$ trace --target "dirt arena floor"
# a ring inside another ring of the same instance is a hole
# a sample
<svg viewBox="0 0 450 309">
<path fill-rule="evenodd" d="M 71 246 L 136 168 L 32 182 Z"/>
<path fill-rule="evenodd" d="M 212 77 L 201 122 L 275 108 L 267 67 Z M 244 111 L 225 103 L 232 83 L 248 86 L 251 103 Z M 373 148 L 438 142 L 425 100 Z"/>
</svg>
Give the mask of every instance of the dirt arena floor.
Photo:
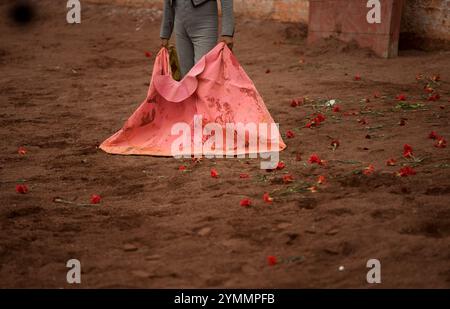
<svg viewBox="0 0 450 309">
<path fill-rule="evenodd" d="M 145 98 L 155 55 L 158 51 L 160 12 L 156 10 L 83 4 L 81 25 L 67 25 L 65 1 L 39 1 L 37 20 L 27 26 L 19 27 L 6 18 L 9 4 L 0 4 L 0 105 L 0 287 L 91 288 L 329 288 L 450 288 L 450 153 L 443 140 L 429 138 L 430 131 L 450 140 L 450 52 L 401 51 L 399 58 L 386 60 L 372 56 L 368 51 L 330 40 L 313 48 L 306 48 L 304 29 L 296 25 L 237 19 L 235 54 L 257 87 L 284 136 L 290 129 L 294 136 L 285 140 L 289 147 L 280 155 L 286 168 L 271 172 L 259 169 L 259 160 L 241 159 L 192 161 L 169 158 L 111 156 L 96 148 L 102 141 L 117 131 Z M 77 258 L 82 263 L 82 285 L 66 284 L 66 261 Z M 373 257 L 381 261 L 382 284 L 373 286 L 366 282 L 367 261 Z M 320 112 L 327 118 L 320 125 L 306 128 L 309 120 Z M 399 171 L 408 166 L 414 169 L 415 174 L 400 178 Z M 311 154 L 318 154 L 326 165 L 310 164 Z M 413 148 L 413 157 L 403 157 L 405 143 Z M 101 196 L 101 204 L 89 204 L 93 193 Z M 246 197 L 252 201 L 251 207 L 240 207 L 240 201 Z M 28 187 L 26 194 L 16 193 L 16 184 Z M 266 191 L 274 199 L 270 205 L 262 199 Z M 285 184 L 282 178 L 292 174 L 294 182 Z M 210 177 L 211 167 L 219 171 L 219 178 Z M 327 100 L 337 100 L 334 107 L 326 107 Z M 300 106 L 291 107 L 292 99 L 299 99 Z M 325 177 L 325 183 L 317 184 L 320 175 Z M 396 159 L 391 167 L 385 163 L 390 159 Z M 239 178 L 244 172 L 250 178 Z"/>
</svg>

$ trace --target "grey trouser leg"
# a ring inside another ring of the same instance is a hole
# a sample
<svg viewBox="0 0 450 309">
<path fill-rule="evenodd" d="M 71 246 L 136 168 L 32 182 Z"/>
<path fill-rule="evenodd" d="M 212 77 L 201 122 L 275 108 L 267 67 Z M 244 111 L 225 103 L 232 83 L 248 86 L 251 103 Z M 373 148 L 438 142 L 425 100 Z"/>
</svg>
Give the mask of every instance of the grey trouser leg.
<svg viewBox="0 0 450 309">
<path fill-rule="evenodd" d="M 176 37 L 176 43 L 177 51 L 181 68 L 181 73 L 184 77 L 196 63 L 206 54 L 216 46 L 218 38 L 218 14 L 217 1 L 209 1 L 196 8 L 193 7 L 191 0 L 175 0 L 175 24 L 174 28 Z"/>
</svg>

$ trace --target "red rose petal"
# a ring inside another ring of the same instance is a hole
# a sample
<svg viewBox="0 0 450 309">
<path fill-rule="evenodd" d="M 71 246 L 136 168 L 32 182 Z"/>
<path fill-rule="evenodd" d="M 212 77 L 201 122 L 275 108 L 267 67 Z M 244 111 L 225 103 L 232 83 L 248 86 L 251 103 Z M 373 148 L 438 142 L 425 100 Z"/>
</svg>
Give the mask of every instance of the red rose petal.
<svg viewBox="0 0 450 309">
<path fill-rule="evenodd" d="M 286 137 L 290 139 L 290 138 L 294 138 L 295 137 L 295 133 L 293 131 L 289 130 L 286 132 Z"/>
<path fill-rule="evenodd" d="M 428 97 L 428 101 L 434 101 L 432 102 L 437 101 L 440 99 L 440 95 L 438 93 L 434 93 L 436 94 L 433 94 Z"/>
<path fill-rule="evenodd" d="M 318 113 L 315 119 L 319 121 L 317 122 L 322 122 L 326 120 L 326 118 L 323 114 L 319 113 L 319 115 Z"/>
<path fill-rule="evenodd" d="M 243 199 L 240 202 L 240 206 L 243 207 L 250 207 L 251 205 L 251 200 L 247 198 Z"/>
<path fill-rule="evenodd" d="M 27 152 L 26 148 L 22 146 L 21 145 L 18 149 L 18 154 L 23 155 L 25 155 Z"/>
<path fill-rule="evenodd" d="M 371 164 L 362 171 L 364 175 L 370 175 L 374 173 L 375 169 L 375 167 Z"/>
<path fill-rule="evenodd" d="M 446 142 L 445 138 L 441 137 L 438 137 L 438 139 L 435 145 L 435 147 L 440 148 L 445 148 L 447 145 L 447 140 Z"/>
<path fill-rule="evenodd" d="M 271 204 L 273 202 L 273 198 L 271 197 L 270 197 L 269 193 L 264 193 L 263 198 L 264 202 Z"/>
<path fill-rule="evenodd" d="M 316 154 L 312 154 L 314 155 L 311 155 L 309 159 L 309 163 L 312 164 L 324 165 L 325 161 L 320 159 L 320 157 Z"/>
<path fill-rule="evenodd" d="M 407 99 L 406 95 L 404 94 L 399 94 L 394 98 L 398 101 L 406 101 Z"/>
<path fill-rule="evenodd" d="M 101 196 L 94 194 L 92 195 L 90 200 L 91 204 L 99 204 L 101 201 Z"/>
<path fill-rule="evenodd" d="M 401 177 L 405 177 L 409 176 L 416 175 L 416 173 L 414 169 L 408 166 L 401 168 L 397 174 L 397 176 Z"/>
<path fill-rule="evenodd" d="M 406 158 L 411 158 L 413 155 L 413 150 L 411 146 L 407 144 L 405 144 L 404 147 L 403 156 Z"/>
<path fill-rule="evenodd" d="M 397 162 L 396 161 L 396 160 L 392 158 L 388 160 L 387 159 L 386 164 L 388 166 L 395 166 Z"/>
<path fill-rule="evenodd" d="M 17 184 L 16 187 L 16 192 L 21 194 L 25 194 L 29 191 L 27 185 L 23 184 Z"/>
<path fill-rule="evenodd" d="M 278 162 L 276 169 L 279 170 L 283 170 L 286 166 L 286 165 L 283 161 L 279 161 L 281 162 Z"/>
<path fill-rule="evenodd" d="M 322 175 L 321 174 L 318 178 L 317 183 L 321 185 L 326 183 L 326 177 Z"/>
<path fill-rule="evenodd" d="M 275 266 L 278 262 L 276 257 L 274 256 L 268 256 L 267 259 L 268 265 L 271 266 Z"/>
<path fill-rule="evenodd" d="M 313 187 L 309 187 L 308 190 L 313 193 L 317 193 L 318 192 L 318 188 L 315 186 L 311 186 Z"/>
<path fill-rule="evenodd" d="M 218 178 L 219 176 L 219 174 L 216 169 L 211 169 L 210 173 L 212 178 Z"/>
<path fill-rule="evenodd" d="M 288 174 L 289 175 L 284 175 L 283 178 L 283 182 L 286 184 L 292 183 L 294 180 L 294 179 L 292 175 Z"/>
</svg>

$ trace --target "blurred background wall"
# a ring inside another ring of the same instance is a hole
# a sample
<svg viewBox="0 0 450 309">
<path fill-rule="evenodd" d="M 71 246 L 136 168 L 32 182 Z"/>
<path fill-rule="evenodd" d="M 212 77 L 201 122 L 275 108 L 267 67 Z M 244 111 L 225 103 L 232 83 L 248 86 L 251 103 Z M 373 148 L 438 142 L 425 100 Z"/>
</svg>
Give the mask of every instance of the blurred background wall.
<svg viewBox="0 0 450 309">
<path fill-rule="evenodd" d="M 400 42 L 400 46 L 406 48 L 435 49 L 450 48 L 450 0 L 406 0 L 406 6 L 403 12 Z M 270 19 L 288 22 L 299 22 L 308 24 L 309 0 L 234 0 L 235 4 L 235 12 L 239 15 L 263 19 Z M 84 0 L 88 2 L 101 3 L 113 3 L 122 5 L 155 7 L 162 7 L 163 0 Z"/>
</svg>

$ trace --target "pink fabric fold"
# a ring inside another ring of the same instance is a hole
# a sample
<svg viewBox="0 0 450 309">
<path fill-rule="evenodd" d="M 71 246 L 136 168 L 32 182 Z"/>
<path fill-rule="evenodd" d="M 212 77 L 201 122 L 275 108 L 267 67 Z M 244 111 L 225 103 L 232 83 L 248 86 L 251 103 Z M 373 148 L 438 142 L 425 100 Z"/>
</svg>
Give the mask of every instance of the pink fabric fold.
<svg viewBox="0 0 450 309">
<path fill-rule="evenodd" d="M 201 59 L 181 81 L 175 81 L 172 77 L 168 51 L 164 48 L 158 53 L 154 65 L 151 81 L 146 99 L 131 116 L 120 130 L 101 144 L 100 148 L 106 152 L 114 154 L 137 155 L 174 156 L 173 145 L 180 136 L 172 132 L 173 126 L 178 123 L 184 123 L 190 126 L 194 135 L 194 116 L 201 116 L 203 120 L 202 125 L 215 124 L 225 129 L 227 123 L 238 124 L 261 124 L 274 125 L 274 122 L 263 101 L 250 78 L 246 74 L 229 48 L 224 43 L 220 43 Z M 237 155 L 279 151 L 287 148 L 278 132 L 275 137 L 273 133 L 262 131 L 257 132 L 251 131 L 247 132 L 245 147 L 230 147 L 225 144 L 225 135 L 223 139 L 223 144 L 215 143 L 212 151 L 205 152 L 193 146 L 189 149 L 181 149 L 179 154 L 188 155 Z M 253 143 L 248 143 L 251 137 L 268 145 L 267 149 Z M 203 136 L 202 143 L 207 143 L 208 136 Z M 273 144 L 274 139 L 280 142 Z M 193 144 L 195 139 L 192 135 Z"/>
</svg>

